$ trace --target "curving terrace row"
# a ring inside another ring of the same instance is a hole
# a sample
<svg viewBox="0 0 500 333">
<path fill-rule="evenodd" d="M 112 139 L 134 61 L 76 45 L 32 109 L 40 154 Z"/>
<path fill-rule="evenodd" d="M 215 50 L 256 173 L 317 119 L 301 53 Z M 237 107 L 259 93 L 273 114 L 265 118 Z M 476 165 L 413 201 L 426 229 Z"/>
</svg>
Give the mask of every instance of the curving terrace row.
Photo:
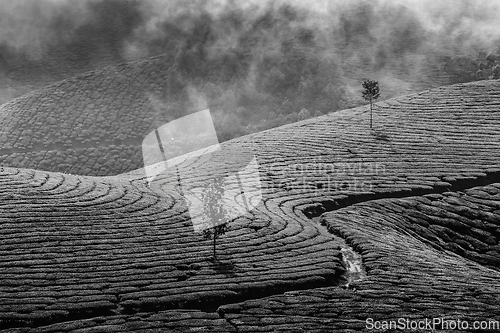
<svg viewBox="0 0 500 333">
<path fill-rule="evenodd" d="M 4 168 L 0 176 L 3 184 L 1 210 L 0 265 L 2 269 L 0 276 L 0 327 L 39 326 L 77 318 L 182 308 L 215 309 L 223 300 L 269 294 L 277 291 L 333 283 L 344 272 L 332 236 L 320 234 L 316 227 L 301 224 L 297 218 L 289 220 L 279 214 L 274 214 L 272 223 L 269 215 L 256 210 L 253 215 L 234 222 L 233 229 L 218 242 L 222 264 L 210 261 L 211 242 L 203 240 L 202 235 L 194 232 L 184 201 L 177 195 L 158 195 L 151 191 L 117 182 L 89 177 L 80 177 L 36 171 Z M 252 222 L 260 225 L 252 230 Z"/>
<path fill-rule="evenodd" d="M 483 187 L 477 187 L 461 192 L 450 192 L 398 199 L 381 199 L 353 205 L 322 215 L 321 222 L 330 232 L 343 238 L 362 255 L 366 277 L 349 285 L 348 289 L 336 288 L 318 288 L 262 298 L 259 302 L 249 301 L 223 306 L 218 309 L 219 313 L 242 332 L 262 332 L 291 330 L 308 332 L 345 331 L 369 331 L 368 322 L 397 321 L 401 318 L 416 321 L 442 319 L 434 328 L 448 332 L 457 331 L 479 331 L 473 329 L 474 321 L 483 326 L 483 331 L 498 331 L 499 305 L 500 298 L 499 243 L 500 210 L 496 209 L 500 203 L 500 182 Z M 457 328 L 456 324 L 443 322 L 458 319 L 470 326 Z M 470 224 L 468 228 L 460 229 L 466 221 Z"/>
<path fill-rule="evenodd" d="M 219 265 L 210 260 L 211 243 L 193 231 L 185 198 L 175 188 L 176 176 L 174 172 L 159 176 L 151 189 L 142 170 L 113 177 L 88 177 L 21 169 L 3 168 L 0 177 L 0 223 L 2 230 L 0 245 L 0 319 L 5 332 L 153 331 L 159 329 L 258 332 L 281 331 L 312 332 L 364 330 L 367 317 L 382 320 L 403 317 L 419 319 L 437 317 L 483 320 L 499 318 L 498 250 L 500 159 L 499 81 L 486 81 L 450 86 L 377 103 L 374 113 L 374 130 L 370 132 L 368 107 L 355 108 L 225 142 L 213 159 L 188 160 L 182 167 L 183 181 L 188 187 L 203 185 L 210 177 L 229 175 L 243 165 L 248 151 L 257 157 L 263 199 L 253 211 L 230 222 L 231 231 L 218 240 Z M 367 276 L 346 285 L 344 247 L 346 243 L 360 253 Z M 308 218 L 321 215 L 321 226 Z"/>
</svg>

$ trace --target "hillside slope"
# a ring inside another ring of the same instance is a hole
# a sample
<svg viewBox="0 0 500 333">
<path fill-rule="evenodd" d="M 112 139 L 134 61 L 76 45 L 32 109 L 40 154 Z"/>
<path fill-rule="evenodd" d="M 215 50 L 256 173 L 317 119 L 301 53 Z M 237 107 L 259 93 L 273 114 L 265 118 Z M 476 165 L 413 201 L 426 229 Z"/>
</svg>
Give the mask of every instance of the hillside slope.
<svg viewBox="0 0 500 333">
<path fill-rule="evenodd" d="M 197 173 L 185 175 L 195 182 L 225 172 L 217 162 L 237 159 L 242 150 L 251 150 L 258 159 L 263 201 L 250 213 L 230 223 L 232 230 L 220 239 L 221 265 L 210 261 L 210 242 L 193 232 L 182 194 L 170 189 L 174 174 L 158 178 L 159 191 L 151 192 L 141 171 L 113 177 L 89 177 L 2 167 L 1 178 L 0 224 L 2 228 L 0 284 L 0 332 L 152 331 L 156 329 L 226 331 L 348 331 L 365 329 L 365 319 L 386 320 L 402 317 L 418 319 L 441 317 L 474 320 L 498 319 L 500 240 L 500 104 L 499 81 L 484 81 L 479 83 L 448 86 L 376 104 L 374 131 L 370 133 L 368 108 L 360 107 L 224 142 L 218 161 L 201 165 Z M 353 249 L 361 257 L 363 266 L 358 275 L 352 275 L 347 254 Z"/>
<path fill-rule="evenodd" d="M 258 99 L 269 92 L 253 91 L 258 82 L 241 83 L 234 87 L 227 82 L 195 80 L 185 75 L 167 54 L 138 61 L 126 63 L 78 75 L 24 95 L 0 106 L 0 165 L 93 176 L 109 176 L 131 171 L 142 166 L 141 144 L 144 137 L 157 127 L 183 115 L 212 106 L 212 113 L 220 142 L 249 131 L 244 125 L 267 128 L 295 120 L 299 111 L 312 105 L 290 105 L 286 107 L 287 114 L 280 115 L 283 111 L 256 105 L 267 102 Z M 405 94 L 416 89 L 438 86 L 447 82 L 431 70 L 437 64 L 429 64 L 421 68 L 430 69 L 413 76 L 415 81 L 410 84 L 383 78 L 382 89 L 384 98 Z M 361 79 L 358 74 L 349 72 L 342 78 L 335 78 L 335 86 L 329 85 L 326 102 L 334 112 L 334 96 L 339 87 L 360 86 Z M 350 63 L 345 66 L 359 69 L 365 75 L 380 76 L 376 72 L 357 63 Z M 361 99 L 359 91 L 348 91 L 356 100 L 349 105 L 359 105 Z"/>
<path fill-rule="evenodd" d="M 0 136 L 0 160 L 3 165 L 41 169 L 86 175 L 112 175 L 139 168 L 142 157 L 140 147 L 143 138 L 152 130 L 163 123 L 161 119 L 176 112 L 164 100 L 169 97 L 168 88 L 168 67 L 162 56 L 143 61 L 114 66 L 80 75 L 54 84 L 43 89 L 31 92 L 0 107 L 0 122 L 2 129 Z"/>
</svg>

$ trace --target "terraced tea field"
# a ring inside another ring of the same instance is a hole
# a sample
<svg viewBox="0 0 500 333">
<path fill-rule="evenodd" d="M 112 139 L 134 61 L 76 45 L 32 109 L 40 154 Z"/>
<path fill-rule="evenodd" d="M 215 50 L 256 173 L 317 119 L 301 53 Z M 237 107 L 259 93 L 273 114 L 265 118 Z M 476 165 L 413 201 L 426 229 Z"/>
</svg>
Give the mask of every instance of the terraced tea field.
<svg viewBox="0 0 500 333">
<path fill-rule="evenodd" d="M 142 167 L 141 143 L 145 136 L 157 127 L 180 116 L 180 110 L 198 111 L 206 106 L 189 105 L 200 99 L 209 99 L 205 95 L 222 94 L 208 83 L 199 89 L 203 93 L 190 92 L 178 76 L 177 69 L 165 54 L 155 57 L 108 67 L 79 75 L 28 93 L 0 106 L 0 164 L 8 166 L 92 176 L 102 176 L 124 173 Z M 412 75 L 412 82 L 384 80 L 383 97 L 401 95 L 446 84 L 451 80 L 436 69 L 438 65 L 429 61 L 418 75 Z M 369 67 L 355 61 L 345 66 L 356 71 L 346 70 L 345 86 L 359 87 L 360 75 L 379 76 Z M 359 105 L 361 98 L 359 92 L 351 92 L 348 105 Z M 309 108 L 308 104 L 298 106 L 289 113 L 298 114 L 303 107 Z M 393 77 L 404 77 L 403 73 L 396 71 Z M 178 96 L 193 95 L 180 102 Z M 401 68 L 396 64 L 390 68 Z"/>
<path fill-rule="evenodd" d="M 218 240 L 219 264 L 211 259 L 211 242 L 194 232 L 183 196 L 171 186 L 176 176 L 170 173 L 158 179 L 155 192 L 149 188 L 143 169 L 113 177 L 93 177 L 7 167 L 1 168 L 0 211 L 0 332 L 176 332 L 199 331 L 226 332 L 295 332 L 368 331 L 365 320 L 430 319 L 434 317 L 475 321 L 500 319 L 500 130 L 500 81 L 481 82 L 444 87 L 377 103 L 374 118 L 375 129 L 370 132 L 368 107 L 351 109 L 250 135 L 223 143 L 217 161 L 197 166 L 195 173 L 185 173 L 195 184 L 215 174 L 226 175 L 219 162 L 236 163 L 243 150 L 257 156 L 263 200 L 253 211 L 230 222 L 230 231 Z M 361 271 L 354 272 L 356 255 L 362 259 Z"/>
</svg>

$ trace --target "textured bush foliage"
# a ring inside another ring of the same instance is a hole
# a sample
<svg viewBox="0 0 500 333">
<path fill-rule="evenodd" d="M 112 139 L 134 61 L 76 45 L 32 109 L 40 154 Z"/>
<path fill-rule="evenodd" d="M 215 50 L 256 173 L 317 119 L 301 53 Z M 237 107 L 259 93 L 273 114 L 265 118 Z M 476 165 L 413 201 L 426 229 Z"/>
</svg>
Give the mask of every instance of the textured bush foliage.
<svg viewBox="0 0 500 333">
<path fill-rule="evenodd" d="M 183 196 L 171 188 L 176 176 L 167 174 L 158 180 L 162 195 L 150 190 L 141 171 L 115 177 L 89 177 L 3 167 L 0 174 L 0 224 L 2 231 L 0 246 L 0 332 L 58 332 L 174 330 L 251 331 L 302 330 L 309 331 L 350 331 L 364 328 L 366 318 L 395 318 L 409 316 L 416 319 L 445 316 L 473 321 L 499 318 L 499 275 L 498 266 L 500 167 L 498 95 L 500 84 L 496 80 L 441 88 L 378 103 L 379 117 L 386 139 L 365 134 L 369 118 L 367 107 L 339 112 L 223 143 L 219 158 L 233 164 L 244 149 L 254 150 L 260 166 L 263 201 L 252 213 L 232 221 L 231 229 L 218 243 L 224 256 L 223 265 L 210 261 L 211 247 L 199 233 L 194 233 Z M 338 284 L 346 272 L 341 249 L 347 243 L 361 255 L 366 275 L 343 289 Z M 217 163 L 204 163 L 190 179 L 194 182 L 204 177 L 224 176 L 228 172 Z M 324 211 L 319 224 L 305 216 L 318 216 Z"/>
</svg>

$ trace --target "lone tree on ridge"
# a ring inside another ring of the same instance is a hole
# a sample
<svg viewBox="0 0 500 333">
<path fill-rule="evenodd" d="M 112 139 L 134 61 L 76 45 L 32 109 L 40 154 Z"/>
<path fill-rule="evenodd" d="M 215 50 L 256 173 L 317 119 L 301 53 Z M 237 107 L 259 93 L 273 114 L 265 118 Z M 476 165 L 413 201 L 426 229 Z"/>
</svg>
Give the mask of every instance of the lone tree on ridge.
<svg viewBox="0 0 500 333">
<path fill-rule="evenodd" d="M 378 81 L 365 80 L 362 85 L 365 90 L 361 93 L 364 99 L 369 101 L 370 103 L 370 128 L 372 128 L 373 120 L 373 100 L 377 100 L 380 96 L 379 87 Z"/>
<path fill-rule="evenodd" d="M 207 228 L 203 230 L 203 237 L 206 239 L 213 239 L 213 254 L 214 260 L 218 260 L 216 256 L 216 239 L 225 234 L 229 229 L 227 222 L 228 213 L 223 203 L 224 190 L 223 187 L 223 178 L 219 179 L 216 179 L 210 182 L 203 193 L 203 209 L 205 216 L 207 219 Z"/>
</svg>

